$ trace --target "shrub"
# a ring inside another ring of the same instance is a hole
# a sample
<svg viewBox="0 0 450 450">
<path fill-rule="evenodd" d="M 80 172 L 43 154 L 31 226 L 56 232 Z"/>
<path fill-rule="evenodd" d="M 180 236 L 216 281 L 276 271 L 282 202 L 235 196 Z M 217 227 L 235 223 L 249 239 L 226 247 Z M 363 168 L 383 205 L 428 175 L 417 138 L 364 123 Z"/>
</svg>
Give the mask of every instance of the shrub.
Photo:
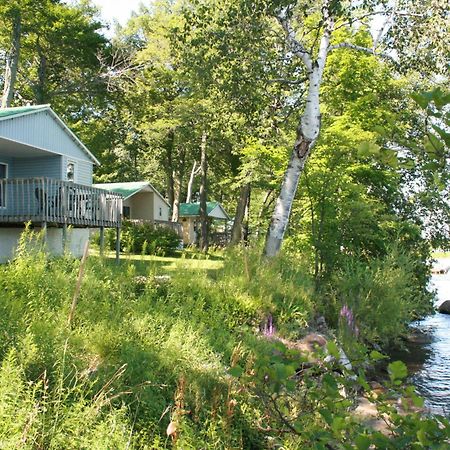
<svg viewBox="0 0 450 450">
<path fill-rule="evenodd" d="M 383 344 L 387 344 L 393 341 L 403 333 L 411 321 L 430 311 L 432 306 L 432 296 L 418 285 L 415 269 L 416 262 L 409 256 L 394 249 L 386 257 L 373 259 L 366 261 L 360 259 L 348 257 L 340 270 L 333 276 L 329 290 L 328 318 L 333 325 L 337 326 L 339 319 L 341 327 L 358 335 L 360 339 L 366 342 L 377 342 Z"/>
<path fill-rule="evenodd" d="M 180 247 L 180 238 L 176 232 L 172 229 L 155 225 L 151 223 L 136 223 L 128 221 L 124 221 L 122 225 L 121 234 L 121 244 L 120 242 L 121 251 L 137 254 L 156 255 L 163 256 L 172 254 Z M 106 230 L 106 240 L 110 250 L 115 250 L 116 242 L 116 237 L 115 230 Z"/>
</svg>

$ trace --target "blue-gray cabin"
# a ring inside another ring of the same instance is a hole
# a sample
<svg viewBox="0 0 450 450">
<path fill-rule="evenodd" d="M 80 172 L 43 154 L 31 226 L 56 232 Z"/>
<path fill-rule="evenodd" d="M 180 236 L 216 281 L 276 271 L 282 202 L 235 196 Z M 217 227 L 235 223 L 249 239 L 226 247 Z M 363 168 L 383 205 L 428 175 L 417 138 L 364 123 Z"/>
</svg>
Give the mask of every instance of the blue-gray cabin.
<svg viewBox="0 0 450 450">
<path fill-rule="evenodd" d="M 94 156 L 48 105 L 32 106 L 0 109 L 0 233 L 4 242 L 5 227 L 21 227 L 26 222 L 30 222 L 39 227 L 61 228 L 69 225 L 75 228 L 90 228 L 119 227 L 121 218 L 122 197 L 115 193 L 92 187 L 94 165 L 100 164 Z M 0 243 L 0 259 L 3 250 Z"/>
</svg>

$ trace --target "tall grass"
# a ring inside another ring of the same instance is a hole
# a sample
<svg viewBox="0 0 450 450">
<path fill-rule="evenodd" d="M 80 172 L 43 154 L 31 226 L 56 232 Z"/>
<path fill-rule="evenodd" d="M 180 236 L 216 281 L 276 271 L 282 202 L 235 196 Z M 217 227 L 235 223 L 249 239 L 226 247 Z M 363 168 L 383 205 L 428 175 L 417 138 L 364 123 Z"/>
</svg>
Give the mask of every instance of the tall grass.
<svg viewBox="0 0 450 450">
<path fill-rule="evenodd" d="M 181 264 L 168 281 L 149 271 L 146 277 L 139 276 L 132 261 L 113 267 L 105 259 L 88 258 L 78 300 L 70 328 L 68 319 L 80 263 L 68 257 L 51 260 L 36 245 L 28 246 L 34 236 L 24 236 L 16 260 L 0 268 L 0 448 L 149 448 L 270 448 L 268 437 L 257 425 L 264 416 L 264 405 L 259 405 L 232 380 L 228 369 L 239 365 L 251 371 L 255 356 L 266 343 L 257 337 L 268 316 L 272 317 L 278 334 L 291 339 L 299 338 L 321 304 L 321 298 L 316 298 L 308 266 L 299 258 L 295 262 L 284 257 L 269 262 L 260 260 L 258 250 L 236 249 L 226 255 L 223 269 L 212 272 L 188 270 Z M 340 288 L 339 292 L 354 292 L 349 288 Z M 170 423 L 175 432 L 165 433 Z"/>
</svg>

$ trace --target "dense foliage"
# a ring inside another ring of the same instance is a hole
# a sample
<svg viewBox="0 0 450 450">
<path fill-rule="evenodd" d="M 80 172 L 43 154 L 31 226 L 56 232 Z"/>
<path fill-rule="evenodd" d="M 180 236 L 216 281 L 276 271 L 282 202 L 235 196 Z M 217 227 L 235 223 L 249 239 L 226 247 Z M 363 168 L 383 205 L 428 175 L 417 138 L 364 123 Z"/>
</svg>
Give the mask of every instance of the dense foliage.
<svg viewBox="0 0 450 450">
<path fill-rule="evenodd" d="M 142 223 L 124 220 L 122 224 L 120 239 L 120 248 L 122 252 L 149 255 L 161 255 L 161 256 L 173 254 L 180 246 L 180 238 L 177 232 L 170 228 L 156 225 L 152 223 Z M 108 247 L 111 251 L 116 249 L 116 230 L 106 230 L 105 236 Z"/>
<path fill-rule="evenodd" d="M 376 399 L 364 372 L 366 358 L 363 348 L 352 359 L 353 369 L 340 364 L 338 348 L 331 333 L 327 346 L 312 358 L 294 347 L 321 306 L 320 297 L 315 297 L 313 280 L 299 259 L 294 267 L 287 258 L 264 263 L 254 252 L 235 251 L 226 257 L 223 268 L 209 273 L 183 269 L 183 260 L 169 279 L 156 277 L 151 265 L 145 271 L 137 272 L 137 265 L 123 262 L 119 269 L 102 259 L 88 259 L 80 297 L 71 324 L 67 320 L 80 262 L 72 259 L 49 260 L 33 243 L 34 251 L 27 250 L 29 235 L 24 235 L 17 260 L 0 268 L 0 333 L 2 337 L 0 351 L 0 441 L 8 448 L 200 448 L 369 448 L 372 443 L 378 448 L 445 448 L 445 440 L 450 438 L 449 422 L 442 417 L 428 418 L 408 407 L 407 397 L 417 405 L 422 403 L 411 390 L 399 387 L 406 373 L 400 362 L 389 366 L 390 377 L 383 394 Z M 368 396 L 389 419 L 387 435 L 374 431 L 352 413 L 357 392 Z M 379 302 L 395 284 L 407 284 L 410 274 L 397 272 L 387 281 L 384 276 L 375 279 L 379 286 L 371 302 Z M 374 314 L 365 322 L 353 303 L 359 327 L 365 334 L 380 327 L 387 317 Z M 393 325 L 409 318 L 408 309 L 400 308 L 396 316 L 388 315 Z M 396 394 L 404 397 L 404 412 L 400 414 L 390 401 Z M 346 287 L 339 286 L 336 301 L 347 302 Z M 372 351 L 371 360 L 382 356 Z"/>
<path fill-rule="evenodd" d="M 444 417 L 427 417 L 413 408 L 421 405 L 412 388 L 401 386 L 406 374 L 402 363 L 389 364 L 384 391 L 376 397 L 365 370 L 384 357 L 369 347 L 395 342 L 405 333 L 409 322 L 429 311 L 432 301 L 428 290 L 431 246 L 448 247 L 450 208 L 447 53 L 448 9 L 444 0 L 364 1 L 360 2 L 292 0 L 156 0 L 143 5 L 124 27 L 117 27 L 108 39 L 103 34 L 98 12 L 89 0 L 0 0 L 0 65 L 4 107 L 49 102 L 103 164 L 95 172 L 97 181 L 150 181 L 166 196 L 176 218 L 180 201 L 218 199 L 235 219 L 234 244 L 247 243 L 226 252 L 223 268 L 199 272 L 186 269 L 186 254 L 169 280 L 143 261 L 112 267 L 107 260 L 89 258 L 74 321 L 67 320 L 80 262 L 67 258 L 53 260 L 28 248 L 30 236 L 25 233 L 16 260 L 0 269 L 0 448 L 230 448 L 393 449 L 448 448 L 449 424 Z M 290 183 L 292 196 L 282 209 L 289 218 L 283 253 L 270 261 L 260 258 L 261 244 L 279 195 L 293 145 L 305 142 L 304 111 L 315 102 L 315 132 L 309 137 L 297 179 Z M 125 223 L 122 230 L 121 251 L 146 255 L 170 255 L 179 247 L 179 237 L 169 229 Z M 385 434 L 373 430 L 354 415 L 357 398 L 366 395 L 376 406 L 386 426 Z M 323 315 L 330 328 L 325 330 L 328 343 L 312 355 L 299 351 L 300 340 Z M 375 33 L 372 18 L 381 15 L 387 22 Z M 322 69 L 315 85 L 311 76 L 320 61 Z M 115 232 L 107 232 L 108 246 L 115 248 Z M 342 361 L 341 347 L 351 359 L 352 367 Z"/>
</svg>

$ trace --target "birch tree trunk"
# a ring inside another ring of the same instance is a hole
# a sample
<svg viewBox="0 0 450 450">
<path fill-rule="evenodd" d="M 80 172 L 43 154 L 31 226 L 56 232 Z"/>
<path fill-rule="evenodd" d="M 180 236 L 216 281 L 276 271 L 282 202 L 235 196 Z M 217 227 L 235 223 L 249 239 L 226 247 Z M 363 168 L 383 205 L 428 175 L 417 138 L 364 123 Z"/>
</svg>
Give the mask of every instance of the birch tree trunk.
<svg viewBox="0 0 450 450">
<path fill-rule="evenodd" d="M 7 55 L 4 76 L 4 84 L 1 107 L 3 108 L 10 107 L 14 96 L 14 89 L 17 77 L 20 53 L 21 33 L 21 15 L 18 11 L 14 16 L 12 30 L 12 36 L 11 47 Z"/>
<path fill-rule="evenodd" d="M 175 184 L 174 195 L 172 211 L 172 216 L 171 218 L 172 222 L 178 222 L 179 216 L 180 197 L 181 195 L 181 185 L 182 181 L 180 175 L 177 176 L 175 180 Z"/>
<path fill-rule="evenodd" d="M 172 218 L 172 222 L 178 222 L 179 216 L 179 209 L 183 184 L 183 177 L 185 170 L 186 151 L 183 147 L 179 155 L 180 160 L 176 172 L 174 176 L 174 196 Z"/>
<path fill-rule="evenodd" d="M 200 201 L 200 241 L 199 245 L 202 252 L 207 252 L 209 244 L 208 235 L 208 228 L 207 205 L 207 156 L 206 152 L 207 148 L 207 133 L 203 132 L 202 136 L 201 147 L 201 160 L 200 164 L 201 170 Z"/>
<path fill-rule="evenodd" d="M 175 142 L 175 132 L 171 129 L 168 134 L 166 147 L 165 164 L 165 168 L 167 180 L 167 193 L 168 201 L 169 205 L 173 208 L 175 192 L 174 179 L 173 157 L 173 153 Z"/>
<path fill-rule="evenodd" d="M 192 193 L 195 177 L 199 171 L 200 167 L 197 167 L 197 163 L 195 160 L 191 171 L 191 172 L 188 184 L 187 189 L 186 203 L 191 203 L 192 199 Z"/>
<path fill-rule="evenodd" d="M 273 257 L 279 253 L 289 220 L 300 177 L 313 146 L 320 132 L 320 101 L 319 92 L 329 47 L 331 34 L 334 24 L 332 17 L 328 13 L 328 1 L 325 6 L 323 10 L 324 20 L 324 30 L 320 43 L 317 59 L 313 61 L 310 56 L 297 40 L 288 18 L 284 14 L 280 15 L 279 20 L 286 34 L 286 38 L 299 58 L 304 62 L 309 74 L 308 80 L 309 84 L 305 109 L 298 126 L 296 140 L 284 177 L 280 191 L 271 220 L 265 243 L 264 256 Z"/>
<path fill-rule="evenodd" d="M 250 231 L 250 214 L 251 194 L 251 187 L 248 194 L 247 201 L 247 202 L 245 210 L 243 226 L 243 241 L 245 245 L 248 245 L 249 241 Z"/>
<path fill-rule="evenodd" d="M 233 228 L 232 226 L 230 245 L 237 245 L 242 241 L 243 237 L 243 224 L 249 196 L 250 192 L 250 184 L 248 183 L 241 187 L 240 194 L 238 202 L 234 219 Z"/>
</svg>

